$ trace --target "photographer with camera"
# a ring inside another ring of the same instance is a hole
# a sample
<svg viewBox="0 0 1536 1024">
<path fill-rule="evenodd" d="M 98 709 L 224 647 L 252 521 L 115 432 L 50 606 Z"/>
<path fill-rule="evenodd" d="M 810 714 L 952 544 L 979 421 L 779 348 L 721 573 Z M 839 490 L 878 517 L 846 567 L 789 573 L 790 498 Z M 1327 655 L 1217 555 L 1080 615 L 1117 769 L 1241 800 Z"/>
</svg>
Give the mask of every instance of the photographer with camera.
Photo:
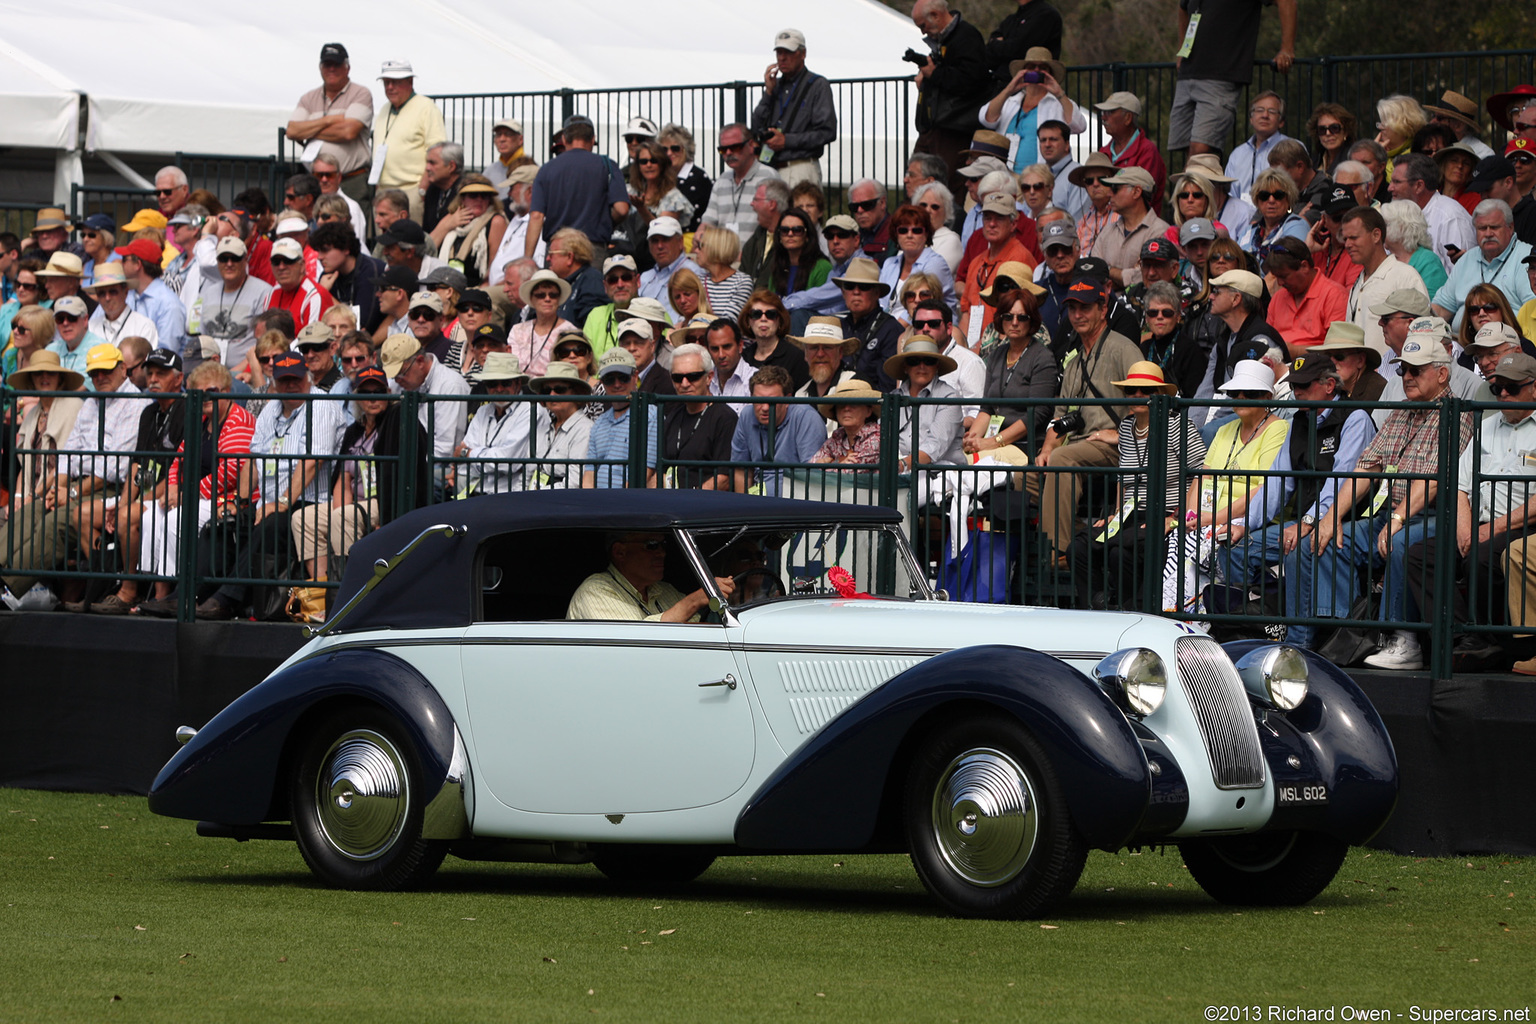
<svg viewBox="0 0 1536 1024">
<path fill-rule="evenodd" d="M 963 164 L 962 151 L 969 146 L 971 135 L 977 126 L 977 111 L 991 96 L 993 85 L 985 56 L 985 45 L 981 33 L 947 5 L 946 0 L 916 0 L 911 19 L 924 36 L 930 52 L 927 56 L 909 48 L 902 59 L 919 67 L 914 80 L 919 92 L 915 122 L 919 132 L 913 153 L 930 152 L 942 158 L 949 169 L 948 186 L 954 194 L 961 194 L 966 181 L 957 174 Z"/>
<path fill-rule="evenodd" d="M 1078 273 L 1069 285 L 1064 303 L 1078 343 L 1065 354 L 1060 394 L 1036 464 L 1049 467 L 1117 466 L 1119 457 L 1119 425 L 1128 407 L 1072 404 L 1083 399 L 1118 398 L 1123 395 L 1114 382 L 1126 379 L 1133 364 L 1143 359 L 1137 344 L 1111 329 L 1108 322 L 1109 283 L 1106 278 Z M 1029 473 L 1026 486 L 1031 498 L 1040 504 L 1042 529 L 1059 556 L 1063 559 L 1076 530 L 1076 510 L 1081 488 L 1080 474 L 1069 472 Z"/>
<path fill-rule="evenodd" d="M 1009 65 L 1010 81 L 980 110 L 979 119 L 983 127 L 1000 131 L 1009 140 L 1008 168 L 1016 172 L 1041 160 L 1037 136 L 1040 125 L 1053 121 L 1065 124 L 1073 135 L 1087 130 L 1087 121 L 1080 107 L 1067 96 L 1062 85 L 1066 70 L 1064 65 L 1051 57 L 1050 51 L 1043 47 L 1033 47 L 1024 58 Z"/>
<path fill-rule="evenodd" d="M 826 146 L 836 138 L 838 125 L 829 83 L 825 78 L 806 69 L 806 43 L 804 35 L 797 28 L 780 31 L 774 39 L 775 62 L 764 71 L 764 91 L 751 116 L 751 126 L 754 137 L 770 152 L 766 161 L 791 188 L 802 182 L 821 183 L 820 158 Z"/>
</svg>

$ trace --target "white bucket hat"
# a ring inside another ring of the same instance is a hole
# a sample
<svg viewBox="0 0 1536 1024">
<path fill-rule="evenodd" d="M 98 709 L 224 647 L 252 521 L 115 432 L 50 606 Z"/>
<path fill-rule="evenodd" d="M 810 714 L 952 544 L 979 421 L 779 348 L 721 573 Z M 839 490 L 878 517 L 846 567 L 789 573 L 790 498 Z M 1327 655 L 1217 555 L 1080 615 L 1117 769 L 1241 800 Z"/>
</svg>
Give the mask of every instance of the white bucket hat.
<svg viewBox="0 0 1536 1024">
<path fill-rule="evenodd" d="M 1261 391 L 1274 395 L 1275 374 L 1266 364 L 1257 360 L 1241 360 L 1235 365 L 1231 378 L 1217 390 L 1224 392 Z"/>
</svg>

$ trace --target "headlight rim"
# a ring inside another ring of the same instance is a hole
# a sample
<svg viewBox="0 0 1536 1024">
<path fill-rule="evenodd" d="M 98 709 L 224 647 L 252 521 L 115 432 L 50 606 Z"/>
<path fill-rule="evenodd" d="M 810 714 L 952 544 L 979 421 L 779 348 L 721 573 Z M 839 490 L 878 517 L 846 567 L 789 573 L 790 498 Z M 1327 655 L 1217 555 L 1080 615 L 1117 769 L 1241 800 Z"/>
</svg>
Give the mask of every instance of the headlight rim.
<svg viewBox="0 0 1536 1024">
<path fill-rule="evenodd" d="M 1163 706 L 1167 695 L 1169 676 L 1166 663 L 1159 652 L 1147 647 L 1130 647 L 1121 649 L 1101 660 L 1094 670 L 1094 676 L 1126 713 L 1142 719 L 1154 714 Z"/>
</svg>

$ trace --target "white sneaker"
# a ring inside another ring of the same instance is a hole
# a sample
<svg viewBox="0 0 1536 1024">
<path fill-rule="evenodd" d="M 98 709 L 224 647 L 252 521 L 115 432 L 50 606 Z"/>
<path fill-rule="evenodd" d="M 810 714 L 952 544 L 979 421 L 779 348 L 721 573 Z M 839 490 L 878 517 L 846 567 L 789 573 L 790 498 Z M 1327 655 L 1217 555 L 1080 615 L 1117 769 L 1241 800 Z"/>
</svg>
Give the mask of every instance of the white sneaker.
<svg viewBox="0 0 1536 1024">
<path fill-rule="evenodd" d="M 10 610 L 15 611 L 19 609 L 21 602 L 6 588 L 0 585 L 0 599 Z"/>
<path fill-rule="evenodd" d="M 1422 650 L 1414 634 L 1404 631 L 1395 631 L 1386 644 L 1376 652 L 1364 659 L 1364 664 L 1383 669 L 1418 670 L 1423 668 Z"/>
</svg>

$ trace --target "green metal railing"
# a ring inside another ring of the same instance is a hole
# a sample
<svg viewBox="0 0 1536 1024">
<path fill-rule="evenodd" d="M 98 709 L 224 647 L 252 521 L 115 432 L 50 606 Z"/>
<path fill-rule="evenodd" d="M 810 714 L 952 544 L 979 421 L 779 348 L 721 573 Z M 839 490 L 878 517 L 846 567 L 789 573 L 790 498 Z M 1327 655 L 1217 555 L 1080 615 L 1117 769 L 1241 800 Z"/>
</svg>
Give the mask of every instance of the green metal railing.
<svg viewBox="0 0 1536 1024">
<path fill-rule="evenodd" d="M 1462 623 L 1452 617 L 1459 560 L 1456 520 L 1458 460 L 1443 456 L 1435 473 L 1285 471 L 1183 463 L 1172 480 L 1145 467 L 1161 467 L 1185 420 L 1220 402 L 1155 397 L 1148 422 L 1173 424 L 1169 431 L 1151 430 L 1141 467 L 1018 464 L 990 458 L 961 465 L 926 464 L 901 472 L 900 455 L 917 447 L 925 417 L 967 399 L 914 400 L 892 394 L 861 402 L 878 408 L 883 423 L 907 426 L 882 430 L 877 460 L 862 466 L 835 466 L 779 457 L 738 463 L 728 457 L 684 460 L 669 454 L 661 431 L 667 410 L 682 402 L 724 403 L 751 417 L 753 402 L 775 406 L 815 403 L 809 399 L 688 398 L 637 393 L 628 414 L 628 456 L 604 461 L 552 458 L 547 451 L 547 396 L 511 396 L 511 415 L 526 415 L 535 427 L 518 457 L 480 458 L 415 448 L 433 437 L 442 417 L 468 413 L 487 398 L 407 395 L 388 397 L 424 432 L 403 431 L 400 451 L 357 457 L 336 451 L 336 439 L 274 454 L 215 453 L 218 464 L 230 458 L 316 465 L 321 503 L 331 500 L 333 478 L 345 468 L 393 466 L 394 487 L 377 498 L 399 511 L 460 496 L 578 484 L 581 469 L 622 468 L 632 486 L 643 486 L 651 468 L 661 482 L 750 470 L 776 480 L 769 490 L 791 497 L 882 505 L 900 509 L 914 548 L 935 579 L 961 588 L 956 597 L 1020 603 L 1165 612 L 1164 561 L 1194 506 L 1188 496 L 1224 479 L 1260 478 L 1266 486 L 1331 477 L 1364 480 L 1372 489 L 1392 481 L 1416 480 L 1437 488 L 1430 511 L 1440 527 L 1426 546 L 1434 565 L 1422 586 L 1427 607 L 1408 617 L 1299 614 L 1291 564 L 1280 559 L 1251 578 L 1223 578 L 1223 556 L 1244 544 L 1208 544 L 1199 593 L 1186 589 L 1179 573 L 1172 598 L 1173 615 L 1221 631 L 1278 632 L 1277 627 L 1412 629 L 1427 634 L 1436 676 L 1450 674 L 1452 641 L 1461 632 L 1498 638 L 1536 630 L 1536 614 L 1515 587 L 1505 615 L 1501 575 L 1523 579 L 1525 525 L 1501 538 L 1516 540 L 1511 551 L 1483 564 L 1472 559 L 1466 582 L 1472 610 Z M 175 585 L 186 620 L 198 599 L 219 586 L 337 586 L 345 553 L 331 562 L 329 579 L 305 580 L 305 564 L 319 552 L 294 550 L 282 534 L 252 546 L 251 510 L 276 501 L 273 493 L 198 519 L 197 480 L 184 477 L 176 508 L 177 571 L 146 572 L 153 560 L 102 529 L 108 514 L 82 520 L 60 549 L 25 545 L 49 510 L 21 500 L 29 488 L 12 461 L 0 473 L 14 504 L 0 531 L 0 563 L 9 575 L 37 575 L 52 581 L 138 582 L 141 598 L 154 583 Z M 1484 472 L 1480 456 L 1484 416 L 1515 407 L 1447 400 L 1430 408 L 1441 452 L 1455 448 L 1461 416 L 1471 415 L 1471 518 L 1483 521 L 1485 488 L 1521 509 L 1536 491 L 1536 472 L 1499 475 Z M 1149 517 L 1128 519 L 1118 559 L 1093 551 L 1122 502 L 1118 489 L 1140 483 Z M 1407 583 L 1377 558 L 1344 564 L 1337 581 L 1357 596 Z M 1052 547 L 1050 510 L 1039 496 L 1051 482 L 1078 489 L 1072 520 L 1053 532 L 1072 542 Z M 198 466 L 205 436 L 197 427 L 212 396 L 196 392 L 182 396 L 188 462 Z M 14 455 L 58 460 L 72 451 L 32 451 L 15 432 L 23 401 L 41 393 L 3 391 L 0 401 L 17 407 L 10 447 Z M 74 453 L 104 465 L 105 427 L 92 439 L 79 439 Z M 1275 401 L 1275 411 L 1296 413 L 1292 423 L 1315 424 L 1316 404 Z M 313 428 L 319 403 L 352 403 L 347 396 L 305 396 L 302 423 Z M 1303 510 L 1286 506 L 1272 525 L 1293 526 Z M 119 504 L 145 498 L 130 485 L 112 492 Z M 647 431 L 658 433 L 656 465 L 646 464 Z M 1009 399 L 995 404 L 1028 411 L 1048 402 Z M 143 467 L 164 454 L 118 452 Z M 768 430 L 768 452 L 779 452 L 777 425 Z M 1343 408 L 1377 409 L 1381 405 L 1340 400 Z M 1107 399 L 1082 401 L 1083 406 L 1125 404 Z M 1183 607 L 1190 596 L 1202 598 L 1199 608 Z M 247 403 L 274 401 L 271 396 L 250 396 Z M 1319 561 L 1310 583 L 1317 597 Z M 415 472 L 422 453 L 426 476 Z"/>
</svg>

